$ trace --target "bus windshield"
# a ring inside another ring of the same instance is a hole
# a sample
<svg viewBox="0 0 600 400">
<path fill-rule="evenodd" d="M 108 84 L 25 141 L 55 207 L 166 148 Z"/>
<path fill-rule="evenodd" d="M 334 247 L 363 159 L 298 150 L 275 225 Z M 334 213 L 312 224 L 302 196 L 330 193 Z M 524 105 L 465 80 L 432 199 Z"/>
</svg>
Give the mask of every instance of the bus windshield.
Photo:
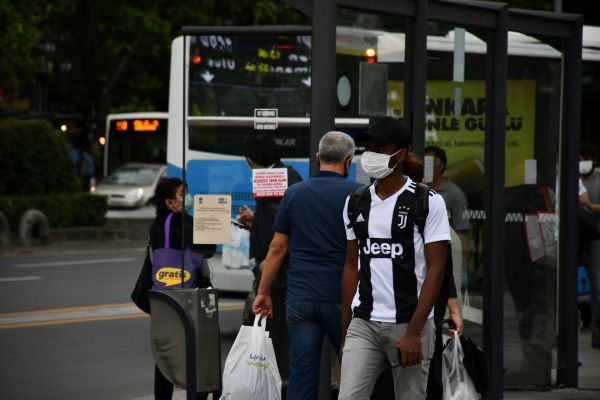
<svg viewBox="0 0 600 400">
<path fill-rule="evenodd" d="M 132 162 L 166 164 L 167 132 L 168 118 L 166 113 L 137 113 L 135 114 L 118 114 L 108 115 L 105 151 L 105 162 L 104 175 L 108 176 L 117 168 L 127 163 Z"/>
<path fill-rule="evenodd" d="M 189 109 L 189 116 L 254 116 L 254 109 L 263 108 L 278 108 L 278 117 L 308 117 L 310 108 L 311 45 L 310 36 L 294 35 L 238 35 L 232 34 L 216 35 L 190 36 Z"/>
</svg>

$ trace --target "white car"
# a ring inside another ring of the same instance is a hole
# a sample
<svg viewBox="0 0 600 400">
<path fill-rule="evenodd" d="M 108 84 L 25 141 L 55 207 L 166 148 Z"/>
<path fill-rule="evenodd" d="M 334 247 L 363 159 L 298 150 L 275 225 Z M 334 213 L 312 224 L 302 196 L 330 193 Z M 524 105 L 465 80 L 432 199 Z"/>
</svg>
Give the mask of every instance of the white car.
<svg viewBox="0 0 600 400">
<path fill-rule="evenodd" d="M 135 208 L 149 204 L 155 193 L 156 187 L 160 178 L 166 176 L 166 165 L 160 164 L 138 163 L 131 163 L 118 168 L 93 190 L 93 193 L 108 196 L 108 207 L 120 207 Z"/>
</svg>

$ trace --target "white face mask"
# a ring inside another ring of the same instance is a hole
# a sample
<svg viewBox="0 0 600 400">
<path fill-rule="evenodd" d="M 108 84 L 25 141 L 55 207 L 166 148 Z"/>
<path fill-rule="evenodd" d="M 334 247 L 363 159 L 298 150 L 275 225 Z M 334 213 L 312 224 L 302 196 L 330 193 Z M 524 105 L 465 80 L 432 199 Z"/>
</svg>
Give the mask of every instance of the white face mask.
<svg viewBox="0 0 600 400">
<path fill-rule="evenodd" d="M 593 161 L 591 160 L 582 160 L 580 161 L 579 162 L 579 171 L 580 175 L 586 175 L 592 172 L 593 166 Z"/>
<path fill-rule="evenodd" d="M 361 156 L 361 165 L 364 171 L 371 177 L 375 179 L 382 179 L 386 177 L 392 173 L 398 164 L 397 163 L 393 168 L 388 167 L 390 158 L 400 151 L 399 149 L 397 152 L 391 155 L 383 154 L 369 151 L 365 151 Z"/>
</svg>

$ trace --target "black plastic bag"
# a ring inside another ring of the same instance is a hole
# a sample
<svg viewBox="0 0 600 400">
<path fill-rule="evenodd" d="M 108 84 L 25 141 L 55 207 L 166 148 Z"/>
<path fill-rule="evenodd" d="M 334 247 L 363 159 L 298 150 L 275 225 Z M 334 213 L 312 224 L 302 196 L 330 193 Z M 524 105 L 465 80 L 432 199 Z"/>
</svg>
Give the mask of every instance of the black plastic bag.
<svg viewBox="0 0 600 400">
<path fill-rule="evenodd" d="M 489 367 L 484 353 L 482 349 L 476 345 L 472 339 L 461 336 L 460 339 L 462 347 L 464 353 L 463 364 L 469 375 L 478 393 L 484 395 L 488 392 L 490 383 L 490 376 Z"/>
<path fill-rule="evenodd" d="M 148 245 L 146 249 L 146 256 L 141 270 L 133 290 L 131 294 L 131 298 L 134 303 L 139 309 L 148 314 L 150 314 L 150 304 L 148 295 L 148 291 L 152 289 L 152 263 L 150 255 L 150 246 Z"/>
</svg>

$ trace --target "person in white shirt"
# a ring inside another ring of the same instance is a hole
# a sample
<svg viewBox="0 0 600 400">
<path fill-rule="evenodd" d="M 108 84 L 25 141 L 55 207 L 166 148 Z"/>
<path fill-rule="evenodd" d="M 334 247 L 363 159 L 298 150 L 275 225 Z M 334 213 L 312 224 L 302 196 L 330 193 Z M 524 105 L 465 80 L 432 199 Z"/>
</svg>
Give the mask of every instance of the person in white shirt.
<svg viewBox="0 0 600 400">
<path fill-rule="evenodd" d="M 347 211 L 348 201 L 344 210 L 344 219 L 347 226 L 347 250 L 342 281 L 342 328 L 343 346 L 339 400 L 369 399 L 376 379 L 382 371 L 391 366 L 396 399 L 425 399 L 429 366 L 434 350 L 435 327 L 433 320 L 433 308 L 442 283 L 450 234 L 448 219 L 444 199 L 431 188 L 428 193 L 429 209 L 422 236 L 415 224 L 416 183 L 404 174 L 413 156 L 410 152 L 411 134 L 402 122 L 391 117 L 385 117 L 369 126 L 369 131 L 359 136 L 357 140 L 366 139 L 366 150 L 361 157 L 361 165 L 367 174 L 376 180 L 363 195 L 353 213 L 354 221 L 350 221 Z"/>
</svg>

